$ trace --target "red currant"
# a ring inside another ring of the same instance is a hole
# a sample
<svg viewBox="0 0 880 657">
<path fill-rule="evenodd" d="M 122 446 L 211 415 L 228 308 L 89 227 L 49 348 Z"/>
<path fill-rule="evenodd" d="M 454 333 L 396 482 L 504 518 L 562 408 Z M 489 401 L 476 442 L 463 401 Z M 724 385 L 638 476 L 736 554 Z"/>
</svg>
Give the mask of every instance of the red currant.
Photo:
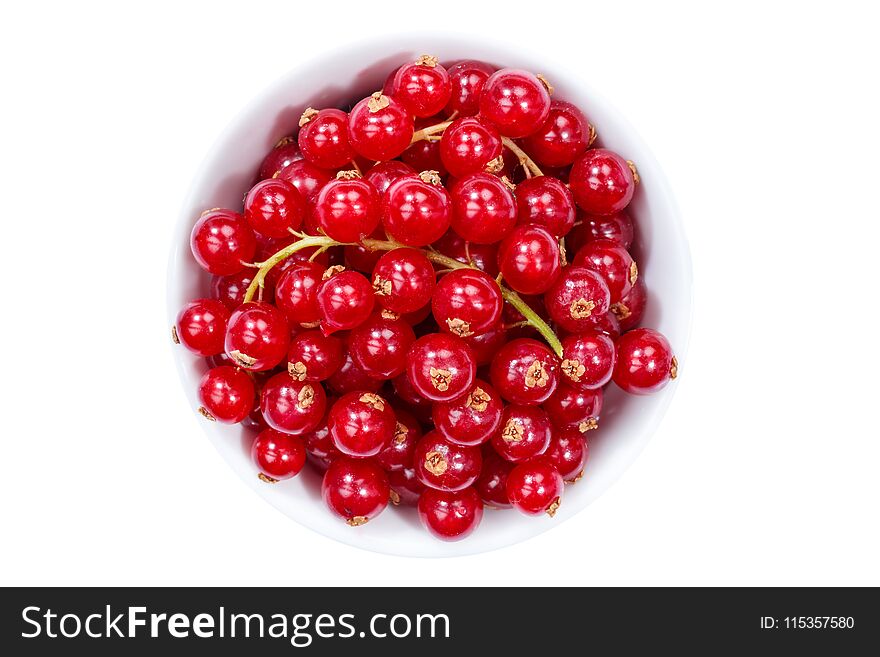
<svg viewBox="0 0 880 657">
<path fill-rule="evenodd" d="M 341 177 L 331 181 L 322 188 L 315 201 L 314 216 L 321 230 L 330 238 L 340 242 L 357 242 L 375 231 L 381 218 L 380 198 L 374 187 L 362 179 L 348 176 L 359 176 L 356 172 L 340 172 Z"/>
<path fill-rule="evenodd" d="M 406 367 L 406 355 L 415 340 L 415 335 L 410 325 L 400 317 L 391 318 L 383 316 L 383 313 L 374 313 L 368 319 L 352 330 L 348 338 L 348 349 L 354 362 L 365 372 L 371 376 L 381 379 L 391 379 L 403 373 Z"/>
<path fill-rule="evenodd" d="M 241 271 L 245 265 L 253 260 L 257 245 L 254 233 L 242 216 L 230 210 L 216 209 L 203 213 L 193 227 L 190 244 L 193 255 L 202 268 L 215 275 L 230 275 Z"/>
<path fill-rule="evenodd" d="M 373 271 L 372 280 L 377 301 L 384 308 L 402 314 L 413 312 L 423 307 L 430 301 L 434 291 L 436 275 L 433 266 L 422 252 L 412 249 L 395 249 L 386 252 L 380 257 Z"/>
<path fill-rule="evenodd" d="M 502 240 L 513 228 L 516 221 L 517 209 L 515 200 L 511 192 L 499 178 L 489 174 L 477 173 L 458 179 L 450 191 L 454 208 L 450 225 L 463 239 L 480 244 L 489 244 Z"/>
<path fill-rule="evenodd" d="M 247 373 L 231 366 L 219 366 L 208 370 L 203 376 L 199 385 L 198 396 L 202 406 L 199 410 L 202 415 L 209 419 L 225 423 L 238 423 L 245 419 L 254 408 L 255 392 L 253 381 Z"/>
<path fill-rule="evenodd" d="M 590 390 L 578 389 L 566 383 L 562 383 L 548 400 L 543 404 L 543 408 L 550 417 L 554 426 L 560 429 L 576 429 L 582 434 L 597 428 L 603 402 L 603 392 L 601 388 Z"/>
<path fill-rule="evenodd" d="M 486 442 L 500 426 L 503 404 L 497 391 L 484 381 L 477 379 L 467 395 L 450 402 L 438 402 L 433 405 L 432 418 L 437 430 L 450 441 L 464 446 L 475 446 Z"/>
<path fill-rule="evenodd" d="M 569 182 L 573 195 L 578 206 L 587 213 L 595 215 L 609 215 L 623 210 L 632 199 L 636 184 L 633 173 L 627 161 L 614 152 L 604 149 L 589 149 L 575 161 L 570 173 Z"/>
<path fill-rule="evenodd" d="M 249 191 L 244 200 L 244 217 L 253 230 L 266 236 L 274 238 L 290 237 L 290 230 L 299 229 L 306 211 L 306 203 L 299 191 L 290 183 L 281 179 L 268 179 L 259 182 Z"/>
<path fill-rule="evenodd" d="M 405 468 L 400 470 L 395 470 L 388 473 L 388 477 L 391 490 L 391 502 L 396 505 L 416 506 L 422 493 L 428 489 L 417 479 L 414 468 Z"/>
<path fill-rule="evenodd" d="M 342 395 L 353 391 L 366 390 L 370 392 L 377 392 L 382 385 L 382 381 L 370 376 L 356 365 L 352 359 L 350 354 L 346 351 L 344 362 L 340 367 L 327 381 L 328 388 L 338 395 Z"/>
<path fill-rule="evenodd" d="M 260 409 L 267 424 L 274 429 L 287 433 L 298 435 L 310 432 L 318 427 L 326 412 L 326 396 L 323 388 L 319 383 L 295 381 L 285 371 L 273 376 L 264 384 L 261 392 Z"/>
<path fill-rule="evenodd" d="M 630 292 L 638 277 L 638 269 L 636 263 L 626 249 L 619 244 L 609 240 L 602 239 L 588 242 L 578 251 L 573 260 L 572 265 L 588 268 L 600 274 L 607 284 L 610 294 L 610 300 L 612 304 L 617 303 Z"/>
<path fill-rule="evenodd" d="M 392 440 L 396 427 L 396 420 L 394 412 L 387 401 L 375 393 L 366 391 L 354 391 L 345 394 L 333 404 L 328 416 L 328 424 L 333 442 L 337 449 L 347 455 L 357 457 L 375 456 Z"/>
<path fill-rule="evenodd" d="M 375 187 L 381 197 L 392 183 L 404 177 L 415 177 L 417 174 L 417 170 L 405 163 L 397 160 L 389 160 L 391 161 L 378 162 L 365 173 L 364 179 Z"/>
<path fill-rule="evenodd" d="M 449 401 L 466 394 L 473 384 L 476 367 L 473 355 L 469 347 L 458 337 L 447 334 L 432 333 L 419 338 L 412 346 L 407 356 L 407 375 L 414 388 L 423 396 L 434 401 Z"/>
<path fill-rule="evenodd" d="M 473 116 L 479 112 L 479 98 L 486 80 L 494 73 L 495 68 L 483 62 L 471 60 L 466 60 L 449 67 L 448 72 L 451 85 L 451 96 L 446 108 L 447 114 L 458 112 L 458 116 Z"/>
<path fill-rule="evenodd" d="M 616 354 L 614 342 L 610 336 L 595 330 L 591 330 L 565 337 L 562 341 L 563 359 L 560 367 L 563 381 L 579 389 L 591 389 L 600 388 L 610 381 L 615 362 Z"/>
<path fill-rule="evenodd" d="M 349 144 L 348 135 L 348 117 L 346 113 L 337 109 L 325 109 L 318 111 L 308 107 L 301 118 L 298 143 L 304 158 L 316 166 L 325 169 L 335 169 L 345 166 L 354 158 L 354 152 Z"/>
<path fill-rule="evenodd" d="M 569 165 L 588 148 L 591 140 L 591 131 L 589 123 L 581 111 L 572 104 L 562 101 L 552 101 L 548 117 L 537 131 L 525 138 L 522 143 L 523 148 L 528 152 L 531 158 L 540 164 L 549 167 L 561 167 Z"/>
<path fill-rule="evenodd" d="M 570 191 L 559 179 L 544 175 L 524 180 L 517 186 L 515 193 L 518 209 L 517 224 L 535 224 L 541 226 L 557 238 L 564 237 L 572 230 L 576 216 L 575 204 Z"/>
<path fill-rule="evenodd" d="M 643 328 L 630 331 L 622 335 L 617 342 L 617 361 L 613 375 L 614 383 L 627 392 L 634 394 L 650 394 L 663 388 L 669 381 L 677 376 L 678 364 L 668 340 L 656 330 Z"/>
<path fill-rule="evenodd" d="M 560 431 L 555 431 L 545 455 L 561 475 L 565 482 L 573 483 L 581 477 L 588 457 L 588 444 L 583 435 L 576 429 Z"/>
<path fill-rule="evenodd" d="M 322 169 L 303 159 L 292 162 L 279 171 L 276 178 L 284 180 L 293 185 L 308 202 L 313 203 L 318 194 L 325 185 L 333 179 L 335 175 L 333 171 Z"/>
<path fill-rule="evenodd" d="M 441 178 L 447 176 L 448 172 L 442 161 L 440 153 L 440 145 L 439 141 L 425 139 L 421 139 L 410 145 L 400 156 L 402 161 L 418 172 L 431 171 L 436 171 Z"/>
<path fill-rule="evenodd" d="M 232 313 L 228 322 L 225 340 L 225 351 L 238 366 L 248 370 L 263 371 L 271 369 L 283 361 L 286 355 L 290 339 L 290 329 L 284 314 L 274 306 L 267 303 L 249 302 L 241 306 Z"/>
<path fill-rule="evenodd" d="M 424 246 L 437 240 L 445 233 L 449 226 L 451 213 L 451 200 L 449 194 L 442 185 L 436 172 L 425 171 L 415 178 L 404 177 L 393 183 L 387 190 L 383 198 L 383 224 L 388 234 L 394 239 L 407 246 Z"/>
<path fill-rule="evenodd" d="M 205 357 L 217 355 L 223 352 L 227 324 L 230 317 L 230 312 L 222 302 L 214 299 L 197 299 L 187 304 L 178 314 L 174 332 L 182 345 L 191 351 Z"/>
<path fill-rule="evenodd" d="M 344 361 L 343 342 L 336 337 L 323 335 L 320 331 L 312 330 L 297 334 L 291 341 L 288 351 L 287 358 L 288 362 L 287 366 L 289 375 L 299 381 L 323 381 L 333 375 L 341 366 Z"/>
<path fill-rule="evenodd" d="M 479 334 L 470 336 L 463 338 L 465 342 L 471 349 L 474 355 L 476 363 L 478 367 L 490 364 L 500 349 L 507 341 L 508 337 L 507 332 L 500 323 Z"/>
<path fill-rule="evenodd" d="M 431 488 L 449 491 L 461 490 L 471 485 L 479 476 L 482 465 L 481 449 L 477 447 L 459 445 L 448 440 L 436 431 L 430 431 L 418 442 L 413 453 L 413 466 L 417 476 L 423 484 Z"/>
<path fill-rule="evenodd" d="M 321 282 L 325 267 L 315 262 L 294 262 L 279 277 L 275 290 L 275 302 L 278 308 L 284 313 L 291 325 L 298 325 L 315 326 L 322 316 L 317 301 L 317 290 Z"/>
<path fill-rule="evenodd" d="M 495 128 L 474 117 L 464 117 L 454 121 L 445 130 L 439 143 L 440 156 L 447 171 L 452 175 L 458 178 L 471 174 L 483 172 L 491 162 L 501 155 L 502 145 L 500 136 Z M 501 169 L 499 165 L 493 172 Z"/>
<path fill-rule="evenodd" d="M 389 87 L 390 94 L 405 107 L 416 117 L 430 117 L 441 111 L 450 100 L 452 88 L 448 74 L 445 68 L 439 64 L 436 57 L 423 55 L 416 62 L 403 65 L 395 73 Z"/>
<path fill-rule="evenodd" d="M 541 80 L 529 72 L 510 68 L 497 71 L 488 78 L 484 85 L 480 96 L 479 105 L 480 114 L 497 126 L 502 134 L 512 138 L 522 138 L 538 130 L 549 115 L 551 103 L 549 92 Z"/>
<path fill-rule="evenodd" d="M 620 323 L 620 330 L 624 332 L 636 327 L 641 322 L 647 303 L 647 290 L 643 278 L 639 277 L 636 281 L 631 290 L 618 302 L 611 306 L 611 312 L 616 316 Z"/>
<path fill-rule="evenodd" d="M 304 444 L 307 452 L 312 458 L 322 464 L 325 470 L 330 462 L 341 455 L 333 443 L 330 433 L 326 414 L 318 426 L 312 431 L 304 434 L 300 437 Z M 326 403 L 329 409 L 335 403 L 334 399 L 328 397 Z"/>
<path fill-rule="evenodd" d="M 422 494 L 418 503 L 419 516 L 423 525 L 433 536 L 446 541 L 456 541 L 461 540 L 471 535 L 481 522 L 483 513 L 483 504 L 473 487 L 468 487 L 463 490 L 452 492 L 429 489 Z"/>
<path fill-rule="evenodd" d="M 509 498 L 513 507 L 522 512 L 529 515 L 539 515 L 543 513 L 554 516 L 560 505 L 564 487 L 563 478 L 548 457 L 539 458 L 517 465 L 509 474 L 506 486 Z"/>
<path fill-rule="evenodd" d="M 442 254 L 466 264 L 472 265 L 494 278 L 498 275 L 497 258 L 497 244 L 476 244 L 467 242 L 454 231 L 450 230 L 432 246 Z"/>
<path fill-rule="evenodd" d="M 496 281 L 483 272 L 469 268 L 455 269 L 441 278 L 432 299 L 432 309 L 433 315 L 440 329 L 463 338 L 484 332 L 497 324 L 501 317 L 503 302 L 499 286 Z"/>
<path fill-rule="evenodd" d="M 604 279 L 597 273 L 585 268 L 572 265 L 566 268 L 544 295 L 544 304 L 551 318 L 564 330 L 575 333 L 590 329 L 597 318 L 607 313 L 610 305 L 610 292 Z"/>
<path fill-rule="evenodd" d="M 557 278 L 561 271 L 561 256 L 558 242 L 550 232 L 540 226 L 530 224 L 516 226 L 502 242 L 498 251 L 498 262 L 500 271 L 508 285 L 516 291 L 525 294 L 539 294 L 545 292 Z"/>
<path fill-rule="evenodd" d="M 316 298 L 321 315 L 321 329 L 325 336 L 339 330 L 348 330 L 357 326 L 367 319 L 373 310 L 374 302 L 373 290 L 368 279 L 358 272 L 349 270 L 333 271 L 338 268 L 332 267 L 324 272 L 322 283 L 317 287 Z"/>
<path fill-rule="evenodd" d="M 392 438 L 382 449 L 377 456 L 377 462 L 387 471 L 395 471 L 411 467 L 415 446 L 422 436 L 421 428 L 415 417 L 410 413 L 399 408 L 395 408 L 396 424 Z"/>
<path fill-rule="evenodd" d="M 501 422 L 501 430 L 492 436 L 491 445 L 500 456 L 510 462 L 517 463 L 530 459 L 545 452 L 550 442 L 552 434 L 551 420 L 546 412 L 537 406 L 508 405 L 503 410 Z"/>
<path fill-rule="evenodd" d="M 259 471 L 259 478 L 266 483 L 276 483 L 281 480 L 290 479 L 300 472 L 305 463 L 306 457 L 306 452 L 303 442 L 300 438 L 277 431 L 270 428 L 261 431 L 253 442 L 251 451 L 252 457 Z"/>
<path fill-rule="evenodd" d="M 483 465 L 480 476 L 474 486 L 485 505 L 497 508 L 507 508 L 511 506 L 507 495 L 506 486 L 507 477 L 514 466 L 514 464 L 500 457 L 488 442 L 482 449 Z"/>
<path fill-rule="evenodd" d="M 555 354 L 545 345 L 535 340 L 527 338 L 521 338 L 509 342 L 500 349 L 491 365 L 490 376 L 493 384 L 505 400 L 517 404 L 540 404 L 553 394 L 559 381 L 559 361 Z"/>
<path fill-rule="evenodd" d="M 339 457 L 332 462 L 325 473 L 322 484 L 322 498 L 330 510 L 343 519 L 351 526 L 360 526 L 379 515 L 386 507 L 389 501 L 390 489 L 387 475 L 373 460 Z"/>
<path fill-rule="evenodd" d="M 569 235 L 570 239 L 568 244 L 574 253 L 589 241 L 600 239 L 607 239 L 619 243 L 623 248 L 628 250 L 633 243 L 635 230 L 633 220 L 625 210 L 608 215 L 589 215 L 580 210 L 576 215 L 581 224 Z"/>
<path fill-rule="evenodd" d="M 259 175 L 259 179 L 266 179 L 271 178 L 285 167 L 294 161 L 302 158 L 296 139 L 289 137 L 285 137 L 279 141 L 277 145 L 267 154 L 260 166 Z"/>
<path fill-rule="evenodd" d="M 239 272 L 226 276 L 213 276 L 211 284 L 211 294 L 213 298 L 219 300 L 230 311 L 234 310 L 243 303 L 246 291 L 253 279 L 256 269 L 246 268 Z M 268 289 L 264 281 L 263 300 L 270 301 L 274 298 L 274 291 Z"/>
<path fill-rule="evenodd" d="M 355 151 L 368 160 L 380 161 L 389 160 L 397 157 L 409 146 L 413 132 L 413 117 L 403 104 L 395 99 L 377 92 L 355 104 L 349 115 L 349 140 Z"/>
</svg>

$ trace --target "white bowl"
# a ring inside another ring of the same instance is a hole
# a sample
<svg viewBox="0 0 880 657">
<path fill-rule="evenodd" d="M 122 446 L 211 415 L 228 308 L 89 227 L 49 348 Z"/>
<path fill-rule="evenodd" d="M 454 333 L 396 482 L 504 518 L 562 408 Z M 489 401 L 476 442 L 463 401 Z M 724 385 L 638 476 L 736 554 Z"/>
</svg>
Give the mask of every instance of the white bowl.
<svg viewBox="0 0 880 657">
<path fill-rule="evenodd" d="M 684 354 L 688 340 L 692 303 L 690 255 L 673 197 L 657 163 L 635 131 L 612 106 L 593 90 L 576 67 L 554 60 L 552 54 L 530 54 L 519 46 L 471 42 L 433 35 L 408 35 L 361 43 L 302 63 L 254 100 L 221 135 L 197 173 L 175 229 L 168 276 L 168 320 L 173 323 L 180 308 L 191 299 L 207 295 L 209 277 L 195 264 L 189 249 L 190 229 L 203 209 L 215 207 L 238 208 L 264 156 L 281 137 L 295 131 L 300 114 L 306 106 L 324 107 L 346 104 L 380 88 L 389 70 L 425 52 L 439 56 L 442 62 L 476 58 L 501 66 L 525 68 L 548 76 L 555 88 L 554 97 L 577 103 L 596 126 L 602 143 L 637 163 L 642 180 L 630 209 L 637 222 L 641 272 L 648 284 L 650 300 L 643 324 L 659 329 L 670 339 L 686 376 Z M 483 552 L 525 540 L 570 519 L 599 496 L 634 462 L 659 423 L 677 387 L 676 381 L 650 397 L 630 397 L 609 386 L 599 430 L 591 435 L 590 458 L 583 480 L 567 487 L 562 505 L 555 517 L 526 517 L 512 510 L 486 511 L 482 524 L 470 538 L 452 544 L 433 539 L 420 525 L 414 509 L 390 508 L 366 525 L 354 529 L 330 514 L 321 501 L 319 476 L 308 467 L 295 479 L 270 486 L 258 480 L 248 451 L 252 435 L 238 427 L 204 421 L 203 427 L 210 441 L 232 467 L 262 498 L 296 521 L 328 537 L 371 551 L 408 556 L 439 557 Z M 204 361 L 177 346 L 174 356 L 185 392 L 195 413 L 197 384 L 206 367 Z"/>
</svg>

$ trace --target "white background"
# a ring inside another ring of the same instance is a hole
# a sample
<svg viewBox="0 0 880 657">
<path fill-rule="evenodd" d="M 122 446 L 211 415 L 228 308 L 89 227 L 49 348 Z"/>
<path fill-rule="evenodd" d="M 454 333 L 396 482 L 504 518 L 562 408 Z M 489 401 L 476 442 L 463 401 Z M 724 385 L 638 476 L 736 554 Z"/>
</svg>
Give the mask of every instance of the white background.
<svg viewBox="0 0 880 657">
<path fill-rule="evenodd" d="M 2 443 L 0 468 L 0 584 L 216 585 L 466 584 L 731 585 L 880 585 L 880 432 L 877 421 L 880 387 L 877 274 L 880 107 L 877 96 L 878 22 L 865 3 L 754 3 L 530 2 L 359 2 L 150 3 L 5 3 L 0 11 L 0 176 L 4 201 L 0 215 L 0 263 L 5 301 L 0 312 Z M 298 61 L 356 38 L 412 28 L 473 33 L 492 31 L 545 52 L 548 60 L 578 61 L 586 77 L 636 125 L 664 168 L 678 197 L 695 258 L 696 308 L 692 342 L 675 401 L 649 447 L 618 484 L 575 519 L 524 544 L 479 556 L 432 562 L 375 555 L 329 541 L 291 522 L 251 493 L 210 447 L 180 390 L 166 340 L 165 271 L 171 228 L 193 174 L 216 135 L 251 97 Z"/>
</svg>

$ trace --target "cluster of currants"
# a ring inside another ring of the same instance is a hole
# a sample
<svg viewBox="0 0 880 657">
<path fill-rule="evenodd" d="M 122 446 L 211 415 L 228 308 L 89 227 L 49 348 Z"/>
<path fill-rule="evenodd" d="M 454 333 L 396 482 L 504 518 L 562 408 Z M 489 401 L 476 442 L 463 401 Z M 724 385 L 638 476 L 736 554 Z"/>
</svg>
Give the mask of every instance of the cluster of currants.
<svg viewBox="0 0 880 657">
<path fill-rule="evenodd" d="M 651 393 L 676 376 L 677 364 L 668 341 L 657 331 L 639 327 L 648 296 L 630 251 L 635 227 L 626 209 L 640 181 L 634 164 L 594 143 L 597 132 L 577 106 L 551 98 L 552 88 L 543 76 L 469 60 L 445 67 L 434 57 L 424 56 L 393 71 L 382 89 L 345 110 L 306 108 L 296 138 L 285 138 L 264 158 L 258 181 L 244 197 L 243 210 L 206 210 L 192 228 L 191 247 L 196 261 L 213 276 L 210 296 L 187 303 L 178 316 L 172 337 L 209 363 L 198 392 L 204 418 L 254 428 L 252 454 L 259 477 L 270 484 L 296 476 L 307 461 L 324 472 L 322 494 L 329 509 L 353 526 L 364 524 L 392 503 L 416 505 L 424 526 L 446 541 L 464 538 L 479 525 L 485 505 L 553 516 L 562 501 L 564 484 L 579 479 L 588 456 L 588 432 L 597 429 L 605 386 L 612 382 L 631 394 Z"/>
</svg>

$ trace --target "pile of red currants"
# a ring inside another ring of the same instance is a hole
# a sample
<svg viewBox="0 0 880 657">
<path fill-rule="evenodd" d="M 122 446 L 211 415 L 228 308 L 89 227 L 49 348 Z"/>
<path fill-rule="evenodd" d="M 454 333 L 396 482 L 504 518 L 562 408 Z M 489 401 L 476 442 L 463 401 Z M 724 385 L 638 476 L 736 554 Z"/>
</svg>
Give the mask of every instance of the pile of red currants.
<svg viewBox="0 0 880 657">
<path fill-rule="evenodd" d="M 210 296 L 189 302 L 179 313 L 172 338 L 209 363 L 199 388 L 200 412 L 207 420 L 247 425 L 256 432 L 251 453 L 259 479 L 271 484 L 296 476 L 307 462 L 323 471 L 322 497 L 331 511 L 354 527 L 370 521 L 391 504 L 417 505 L 422 524 L 435 536 L 449 541 L 466 537 L 479 525 L 485 505 L 553 516 L 562 501 L 564 484 L 580 478 L 587 459 L 589 433 L 598 427 L 604 387 L 612 381 L 629 394 L 655 392 L 676 376 L 677 362 L 664 335 L 639 326 L 648 299 L 630 249 L 634 239 L 634 222 L 626 210 L 640 181 L 635 166 L 612 151 L 594 145 L 596 129 L 576 106 L 550 97 L 554 89 L 542 76 L 470 60 L 443 67 L 435 57 L 424 56 L 393 71 L 383 88 L 349 109 L 305 109 L 297 136 L 283 139 L 266 157 L 241 209 L 206 210 L 192 228 L 191 247 L 196 261 L 211 275 Z"/>
</svg>

